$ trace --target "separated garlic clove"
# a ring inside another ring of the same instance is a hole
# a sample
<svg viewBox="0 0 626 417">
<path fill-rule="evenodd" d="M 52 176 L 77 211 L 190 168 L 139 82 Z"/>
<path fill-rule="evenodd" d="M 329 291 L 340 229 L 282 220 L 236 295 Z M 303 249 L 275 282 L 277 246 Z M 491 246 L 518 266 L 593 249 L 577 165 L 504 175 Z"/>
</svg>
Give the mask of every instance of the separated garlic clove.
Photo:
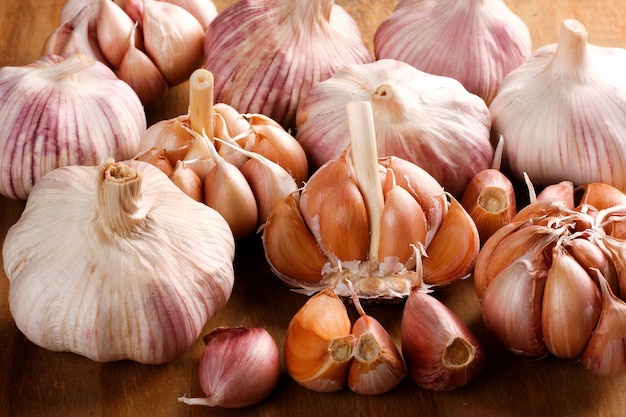
<svg viewBox="0 0 626 417">
<path fill-rule="evenodd" d="M 415 288 L 409 296 L 403 310 L 401 326 L 401 348 L 409 376 L 421 387 L 436 391 L 446 391 L 461 387 L 472 381 L 483 369 L 486 357 L 482 345 L 469 328 L 447 307 L 440 301 L 431 295 Z"/>
<path fill-rule="evenodd" d="M 507 141 L 503 157 L 503 164 L 516 175 L 526 172 L 537 186 L 552 184 L 566 179 L 577 185 L 593 182 L 602 182 L 622 190 L 626 189 L 626 174 L 623 168 L 626 164 L 626 86 L 621 75 L 626 71 L 626 49 L 597 46 L 587 43 L 587 31 L 583 24 L 571 19 L 562 21 L 558 43 L 544 46 L 536 50 L 528 60 L 506 76 L 489 108 L 492 118 L 492 133 L 496 136 L 503 135 Z M 535 157 L 540 150 L 542 157 Z M 608 119 L 611 127 L 607 129 Z"/>
<path fill-rule="evenodd" d="M 576 207 L 574 192 L 574 184 L 570 181 L 562 181 L 556 184 L 551 184 L 543 188 L 543 190 L 536 196 L 536 200 L 560 200 L 565 202 L 565 208 L 572 210 Z"/>
<path fill-rule="evenodd" d="M 473 220 L 457 200 L 450 196 L 451 203 L 443 222 L 437 233 L 426 249 L 427 256 L 423 261 L 423 280 L 428 284 L 436 286 L 447 286 L 468 277 L 474 269 L 475 263 L 480 250 L 480 239 L 478 230 Z"/>
<path fill-rule="evenodd" d="M 155 0 L 144 0 L 143 9 L 142 27 L 145 50 L 166 79 L 169 85 L 177 85 L 188 80 L 193 71 L 201 66 L 203 57 L 204 30 L 196 18 L 186 10 L 174 4 Z"/>
<path fill-rule="evenodd" d="M 207 397 L 195 398 L 179 397 L 178 401 L 191 405 L 201 405 L 213 407 L 236 408 L 246 407 L 258 403 L 267 397 L 274 389 L 279 381 L 280 373 L 280 359 L 278 347 L 273 337 L 262 327 L 240 327 L 236 328 L 218 327 L 204 337 L 205 347 L 200 362 L 198 372 L 201 387 Z"/>
<path fill-rule="evenodd" d="M 601 210 L 620 205 L 626 205 L 626 194 L 619 189 L 606 183 L 593 182 L 584 184 L 577 187 L 577 191 L 582 191 L 579 204 L 585 204 L 590 205 L 599 210 Z"/>
<path fill-rule="evenodd" d="M 183 161 L 179 160 L 169 176 L 170 180 L 182 190 L 186 194 L 195 200 L 200 202 L 204 201 L 203 192 L 203 185 L 202 181 L 194 171 L 187 167 L 187 164 Z"/>
<path fill-rule="evenodd" d="M 585 368 L 596 374 L 604 376 L 613 376 L 622 374 L 626 372 L 626 326 L 626 304 L 612 293 L 606 281 L 599 274 L 598 281 L 602 295 L 602 311 L 598 322 L 581 357 L 580 361 Z"/>
<path fill-rule="evenodd" d="M 235 250 L 233 237 L 227 223 L 217 212 L 185 195 L 160 170 L 148 163 L 137 161 L 118 162 L 108 161 L 99 166 L 64 166 L 47 173 L 33 188 L 21 217 L 8 231 L 2 250 L 5 270 L 9 279 L 9 306 L 16 325 L 31 342 L 52 351 L 68 351 L 102 362 L 126 359 L 148 364 L 166 363 L 183 354 L 194 344 L 208 320 L 224 307 L 231 294 L 234 280 L 233 262 Z M 39 238 L 43 235 L 66 237 L 53 240 Z"/>
<path fill-rule="evenodd" d="M 558 357 L 565 358 L 576 358 L 582 353 L 595 327 L 600 315 L 602 303 L 599 289 L 587 272 L 566 250 L 563 245 L 557 243 L 552 252 L 552 262 L 548 271 L 541 304 L 541 327 L 545 343 L 548 351 Z"/>
<path fill-rule="evenodd" d="M 345 306 L 331 288 L 327 288 L 309 298 L 291 320 L 285 334 L 284 345 L 284 356 L 287 372 L 297 383 L 309 389 L 320 392 L 331 392 L 341 390 L 346 383 L 347 375 L 351 362 L 356 339 L 351 333 L 351 323 Z"/>
</svg>

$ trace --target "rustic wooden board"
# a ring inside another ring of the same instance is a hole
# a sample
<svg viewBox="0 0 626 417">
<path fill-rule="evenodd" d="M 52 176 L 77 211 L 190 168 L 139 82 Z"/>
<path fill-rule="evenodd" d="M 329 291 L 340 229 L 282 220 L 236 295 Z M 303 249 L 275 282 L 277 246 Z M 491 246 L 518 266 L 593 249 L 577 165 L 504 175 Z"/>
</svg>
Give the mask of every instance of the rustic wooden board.
<svg viewBox="0 0 626 417">
<path fill-rule="evenodd" d="M 567 416 L 621 416 L 626 411 L 626 377 L 604 378 L 592 375 L 576 362 L 549 357 L 539 360 L 531 360 L 517 357 L 501 348 L 487 331 L 482 321 L 479 304 L 469 280 L 437 295 L 470 326 L 486 346 L 488 357 L 486 368 L 477 379 L 465 387 L 451 392 L 435 393 L 420 388 L 408 380 L 387 394 L 369 397 L 357 395 L 346 390 L 331 394 L 319 394 L 299 387 L 284 371 L 276 391 L 261 404 L 241 410 L 210 409 L 188 406 L 175 401 L 181 395 L 202 395 L 196 373 L 203 346 L 200 340 L 183 356 L 165 365 L 149 366 L 125 361 L 101 364 L 73 354 L 49 352 L 30 343 L 16 328 L 8 308 L 8 279 L 0 271 L 0 416 L 25 417 L 121 416 L 152 417 L 169 416 L 338 416 L 383 415 L 406 416 L 496 416 L 500 417 Z M 265 326 L 280 343 L 290 319 L 307 298 L 289 291 L 267 268 L 258 238 L 252 238 L 238 243 L 235 290 L 227 306 L 206 325 L 206 333 L 217 326 Z M 506 2 L 530 27 L 535 48 L 556 41 L 561 21 L 566 18 L 576 18 L 588 26 L 590 43 L 626 47 L 626 2 L 622 0 L 589 1 L 585 0 L 507 0 Z M 0 66 L 27 64 L 38 57 L 44 40 L 56 25 L 62 0 L 40 0 L 17 2 L 0 1 Z M 370 47 L 374 29 L 393 9 L 396 1 L 336 0 L 359 22 L 364 38 Z M 184 114 L 187 109 L 187 86 L 183 85 L 172 90 L 163 104 L 149 113 L 150 122 Z M 382 322 L 398 341 L 401 306 L 372 306 L 367 311 Z M 0 240 L 21 214 L 24 203 L 0 197 Z M 220 0 L 215 2 L 220 11 L 233 1 Z"/>
</svg>

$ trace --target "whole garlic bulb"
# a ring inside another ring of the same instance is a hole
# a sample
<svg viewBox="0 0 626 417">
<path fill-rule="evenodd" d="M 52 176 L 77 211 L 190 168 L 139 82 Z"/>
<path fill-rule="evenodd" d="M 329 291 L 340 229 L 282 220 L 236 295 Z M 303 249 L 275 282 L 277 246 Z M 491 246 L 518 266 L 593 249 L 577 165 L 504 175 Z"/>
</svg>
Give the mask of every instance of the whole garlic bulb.
<svg viewBox="0 0 626 417">
<path fill-rule="evenodd" d="M 35 344 L 53 351 L 70 351 L 101 362 L 129 359 L 142 363 L 157 364 L 169 361 L 182 354 L 196 341 L 205 323 L 229 301 L 233 285 L 234 240 L 226 221 L 211 208 L 188 197 L 157 168 L 148 163 L 136 161 L 120 162 L 107 161 L 100 166 L 65 166 L 49 172 L 35 185 L 21 217 L 8 231 L 2 250 L 5 271 L 9 281 L 9 308 L 18 328 Z"/>
<path fill-rule="evenodd" d="M 512 12 L 502 0 L 447 0 L 434 2 L 425 0 L 402 0 L 397 5 L 392 14 L 381 22 L 374 35 L 374 48 L 377 59 L 394 59 L 408 63 L 424 72 L 454 78 L 461 82 L 468 91 L 481 97 L 488 105 L 496 94 L 501 81 L 512 70 L 521 64 L 531 55 L 532 45 L 530 33 L 526 25 L 517 15 Z"/>
<path fill-rule="evenodd" d="M 424 73 L 405 63 L 387 58 L 367 64 L 346 66 L 338 70 L 328 79 L 311 88 L 298 108 L 296 121 L 297 129 L 296 137 L 308 155 L 311 165 L 318 167 L 328 161 L 340 156 L 349 143 L 348 125 L 345 110 L 345 103 L 354 100 L 368 101 L 372 104 L 379 156 L 396 156 L 414 163 L 427 171 L 448 191 L 459 197 L 474 174 L 490 167 L 493 157 L 493 150 L 490 141 L 490 117 L 488 108 L 481 98 L 470 93 L 455 79 Z"/>
<path fill-rule="evenodd" d="M 100 62 L 79 54 L 66 59 L 55 55 L 47 55 L 26 66 L 18 67 L 4 67 L 0 69 L 0 123 L 3 127 L 0 133 L 0 194 L 17 199 L 26 199 L 35 183 L 46 173 L 57 167 L 68 165 L 99 165 L 105 158 L 124 159 L 130 158 L 137 152 L 139 143 L 147 124 L 144 109 L 136 93 L 125 83 L 119 80 L 111 70 Z"/>
<path fill-rule="evenodd" d="M 245 0 L 236 2 L 219 13 L 209 26 L 204 43 L 204 67 L 214 73 L 216 101 L 223 102 L 232 106 L 242 113 L 260 113 L 274 119 L 285 128 L 294 127 L 297 106 L 312 86 L 329 77 L 340 66 L 371 62 L 372 58 L 362 39 L 358 26 L 349 14 L 332 0 Z"/>
<path fill-rule="evenodd" d="M 626 49 L 605 47 L 587 44 L 587 30 L 580 22 L 569 19 L 562 22 L 558 43 L 547 45 L 535 51 L 528 61 L 507 75 L 490 107 L 494 135 L 503 136 L 505 141 L 503 163 L 516 176 L 521 177 L 525 171 L 536 185 L 543 186 L 566 180 L 578 185 L 591 182 L 599 182 L 612 185 L 621 190 L 626 190 L 626 85 L 622 77 L 626 70 Z"/>
</svg>

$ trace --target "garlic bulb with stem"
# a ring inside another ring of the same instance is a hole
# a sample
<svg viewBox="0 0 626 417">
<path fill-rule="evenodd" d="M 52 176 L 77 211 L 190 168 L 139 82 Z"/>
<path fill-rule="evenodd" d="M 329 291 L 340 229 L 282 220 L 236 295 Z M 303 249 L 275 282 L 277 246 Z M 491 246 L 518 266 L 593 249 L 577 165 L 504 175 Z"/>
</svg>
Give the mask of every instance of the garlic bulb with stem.
<svg viewBox="0 0 626 417">
<path fill-rule="evenodd" d="M 134 156 L 138 149 L 141 135 L 145 132 L 147 123 L 143 107 L 136 93 L 103 64 L 84 55 L 74 55 L 65 59 L 56 55 L 45 55 L 29 65 L 18 67 L 7 66 L 0 69 L 0 124 L 4 127 L 0 133 L 0 194 L 15 199 L 26 199 L 35 183 L 46 173 L 55 168 L 67 165 L 99 165 L 104 158 L 126 159 Z"/>
<path fill-rule="evenodd" d="M 280 376 L 280 359 L 278 347 L 272 335 L 262 327 L 218 327 L 204 337 L 205 348 L 201 358 L 198 372 L 201 386 L 206 396 L 201 398 L 179 397 L 179 401 L 189 405 L 201 405 L 213 407 L 236 408 L 246 407 L 259 402 L 266 398 L 275 388 Z"/>
<path fill-rule="evenodd" d="M 203 66 L 215 75 L 216 85 L 216 100 L 230 105 L 242 113 L 258 113 L 266 115 L 275 120 L 286 129 L 295 127 L 295 116 L 297 107 L 312 86 L 332 75 L 334 71 L 345 65 L 372 62 L 371 54 L 363 41 L 357 24 L 347 12 L 332 0 L 244 0 L 236 2 L 220 12 L 208 27 L 204 47 L 205 60 Z"/>
<path fill-rule="evenodd" d="M 411 288 L 421 283 L 414 270 L 417 256 L 423 256 L 418 246 L 426 250 L 424 281 L 437 286 L 446 286 L 469 276 L 479 249 L 479 236 L 475 224 L 456 200 L 445 192 L 432 176 L 416 165 L 396 157 L 377 158 L 375 134 L 371 104 L 366 101 L 348 102 L 346 108 L 350 125 L 351 145 L 340 158 L 329 161 L 311 175 L 304 187 L 277 204 L 269 215 L 262 230 L 262 237 L 266 258 L 273 272 L 286 284 L 306 292 L 314 292 L 331 285 L 340 296 L 349 297 L 350 291 L 340 276 L 350 281 L 359 297 L 377 301 L 393 301 L 407 297 Z M 413 204 L 404 204 L 409 198 L 414 198 Z M 454 236 L 452 246 L 449 236 Z M 328 201 L 337 202 L 329 206 Z"/>
<path fill-rule="evenodd" d="M 378 59 L 394 59 L 405 62 L 424 72 L 454 78 L 461 82 L 468 91 L 483 98 L 488 105 L 495 96 L 502 79 L 511 71 L 523 63 L 531 54 L 531 38 L 528 26 L 501 0 L 446 0 L 435 2 L 423 0 L 403 0 L 398 2 L 392 14 L 381 22 L 374 35 L 374 44 L 375 54 Z"/>
<path fill-rule="evenodd" d="M 53 351 L 70 351 L 100 362 L 128 359 L 147 364 L 165 363 L 181 355 L 196 341 L 206 322 L 220 310 L 230 298 L 234 280 L 234 240 L 227 223 L 216 211 L 189 198 L 157 168 L 148 163 L 137 161 L 115 162 L 110 160 L 99 166 L 64 166 L 47 173 L 33 188 L 20 219 L 9 229 L 2 250 L 5 271 L 9 281 L 9 308 L 18 328 L 35 344 Z M 41 235 L 65 237 L 61 239 L 41 239 Z"/>
<path fill-rule="evenodd" d="M 312 167 L 317 168 L 340 155 L 349 146 L 349 128 L 345 112 L 345 103 L 354 100 L 369 101 L 373 108 L 378 153 L 381 157 L 394 156 L 407 160 L 426 170 L 448 191 L 459 198 L 474 175 L 490 167 L 494 156 L 490 138 L 490 115 L 486 104 L 477 96 L 468 92 L 459 82 L 451 78 L 433 75 L 420 71 L 406 63 L 389 59 L 382 59 L 372 63 L 345 66 L 337 70 L 330 78 L 319 83 L 310 89 L 298 108 L 296 122 L 297 130 L 296 137 L 306 152 Z"/>
<path fill-rule="evenodd" d="M 565 180 L 571 181 L 575 186 L 593 182 L 609 184 L 621 190 L 626 190 L 626 89 L 622 75 L 626 70 L 626 49 L 605 47 L 587 44 L 587 31 L 583 24 L 573 19 L 567 19 L 562 22 L 558 43 L 547 45 L 536 50 L 528 60 L 506 76 L 489 108 L 492 117 L 493 135 L 503 135 L 507 145 L 504 149 L 503 165 L 518 178 L 525 171 L 537 186 L 543 186 Z M 542 157 L 536 157 L 539 149 Z"/>
</svg>

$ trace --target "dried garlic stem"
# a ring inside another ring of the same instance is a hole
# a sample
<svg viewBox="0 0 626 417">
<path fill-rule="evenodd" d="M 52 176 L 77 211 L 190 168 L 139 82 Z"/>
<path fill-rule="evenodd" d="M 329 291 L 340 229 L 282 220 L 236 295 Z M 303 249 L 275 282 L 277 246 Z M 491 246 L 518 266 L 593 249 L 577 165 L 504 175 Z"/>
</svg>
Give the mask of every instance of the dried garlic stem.
<svg viewBox="0 0 626 417">
<path fill-rule="evenodd" d="M 189 115 L 191 128 L 199 134 L 203 134 L 203 130 L 208 138 L 214 139 L 213 124 L 214 85 L 213 75 L 210 71 L 201 68 L 194 71 L 190 78 L 190 98 Z"/>
<path fill-rule="evenodd" d="M 573 80 L 584 81 L 584 78 L 587 73 L 587 68 L 588 64 L 586 51 L 587 41 L 587 29 L 579 22 L 572 19 L 568 19 L 563 22 L 554 58 L 549 67 L 558 75 L 566 75 Z"/>
<path fill-rule="evenodd" d="M 378 256 L 380 238 L 381 220 L 384 202 L 379 176 L 377 148 L 373 115 L 370 101 L 352 101 L 346 105 L 351 144 L 351 154 L 355 170 L 357 184 L 364 198 L 370 224 L 370 238 L 368 260 L 376 260 Z"/>
<path fill-rule="evenodd" d="M 102 165 L 99 176 L 97 202 L 95 209 L 106 226 L 115 233 L 122 235 L 128 235 L 144 218 L 150 208 L 141 197 L 142 179 L 138 171 L 121 163 L 111 161 Z"/>
</svg>

